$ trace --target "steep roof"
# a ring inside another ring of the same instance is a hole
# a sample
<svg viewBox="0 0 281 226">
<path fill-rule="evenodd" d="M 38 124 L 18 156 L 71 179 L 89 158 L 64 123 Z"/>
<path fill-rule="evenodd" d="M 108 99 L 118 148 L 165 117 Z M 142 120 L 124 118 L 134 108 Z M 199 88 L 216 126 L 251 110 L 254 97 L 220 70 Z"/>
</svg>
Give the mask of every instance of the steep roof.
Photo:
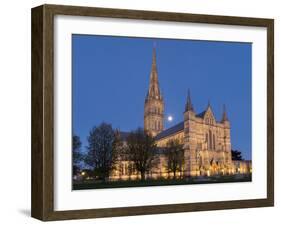
<svg viewBox="0 0 281 226">
<path fill-rule="evenodd" d="M 163 138 L 171 135 L 181 131 L 184 129 L 184 123 L 183 121 L 175 125 L 174 126 L 167 129 L 163 131 L 157 135 L 156 135 L 155 139 L 158 140 L 162 139 Z"/>
<path fill-rule="evenodd" d="M 215 120 L 216 120 L 215 116 L 211 107 L 210 103 L 208 103 L 207 109 L 200 113 L 195 116 L 197 117 L 204 118 L 207 113 L 209 112 L 212 116 L 214 119 Z"/>
<path fill-rule="evenodd" d="M 196 115 L 196 117 L 198 117 L 203 118 L 206 112 L 206 110 Z"/>
</svg>

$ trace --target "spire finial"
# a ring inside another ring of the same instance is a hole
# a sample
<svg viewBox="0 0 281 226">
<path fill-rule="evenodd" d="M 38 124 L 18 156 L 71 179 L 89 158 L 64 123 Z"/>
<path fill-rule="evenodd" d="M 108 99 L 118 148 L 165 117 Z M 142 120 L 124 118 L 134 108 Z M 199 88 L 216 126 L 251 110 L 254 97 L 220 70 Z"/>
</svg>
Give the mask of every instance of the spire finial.
<svg viewBox="0 0 281 226">
<path fill-rule="evenodd" d="M 156 43 L 154 40 L 153 45 L 153 66 L 157 67 L 156 66 Z"/>
<path fill-rule="evenodd" d="M 158 75 L 156 61 L 156 50 L 154 46 L 153 48 L 152 65 L 151 69 L 150 78 L 149 92 L 148 96 L 153 98 L 160 99 L 161 95 L 159 86 Z"/>
<path fill-rule="evenodd" d="M 190 89 L 188 89 L 187 100 L 185 108 L 185 111 L 194 111 L 191 99 Z"/>
<path fill-rule="evenodd" d="M 223 104 L 223 110 L 222 121 L 221 119 L 222 122 L 227 121 L 228 121 L 228 119 L 226 111 L 226 106 L 227 105 Z"/>
</svg>

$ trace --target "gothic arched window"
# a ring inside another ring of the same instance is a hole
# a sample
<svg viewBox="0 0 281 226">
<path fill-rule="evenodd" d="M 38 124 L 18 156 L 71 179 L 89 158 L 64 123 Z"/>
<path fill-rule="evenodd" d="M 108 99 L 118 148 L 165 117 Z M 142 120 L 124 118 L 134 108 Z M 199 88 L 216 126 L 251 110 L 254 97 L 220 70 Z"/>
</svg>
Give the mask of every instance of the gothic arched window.
<svg viewBox="0 0 281 226">
<path fill-rule="evenodd" d="M 214 119 L 212 117 L 208 116 L 205 120 L 205 123 L 209 125 L 213 125 L 214 123 Z"/>
<path fill-rule="evenodd" d="M 213 149 L 215 150 L 216 149 L 216 145 L 215 134 L 213 134 Z"/>
<path fill-rule="evenodd" d="M 210 144 L 209 145 L 210 149 L 213 149 L 212 134 L 211 129 L 209 132 L 209 142 Z"/>
</svg>

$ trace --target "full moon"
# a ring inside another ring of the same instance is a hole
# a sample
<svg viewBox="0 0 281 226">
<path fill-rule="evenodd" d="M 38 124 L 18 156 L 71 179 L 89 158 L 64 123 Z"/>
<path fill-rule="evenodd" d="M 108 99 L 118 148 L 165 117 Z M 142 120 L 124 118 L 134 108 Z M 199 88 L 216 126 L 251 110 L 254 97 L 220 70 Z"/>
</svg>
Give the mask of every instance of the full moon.
<svg viewBox="0 0 281 226">
<path fill-rule="evenodd" d="M 170 123 L 173 119 L 173 117 L 172 116 L 168 116 L 168 121 L 170 121 Z"/>
</svg>

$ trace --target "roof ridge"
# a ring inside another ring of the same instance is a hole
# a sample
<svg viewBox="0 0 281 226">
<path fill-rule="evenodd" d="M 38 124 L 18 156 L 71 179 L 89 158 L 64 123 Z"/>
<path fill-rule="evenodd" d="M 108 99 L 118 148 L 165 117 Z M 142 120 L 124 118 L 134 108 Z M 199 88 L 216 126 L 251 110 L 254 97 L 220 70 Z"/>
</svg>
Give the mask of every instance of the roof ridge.
<svg viewBox="0 0 281 226">
<path fill-rule="evenodd" d="M 156 135 L 155 139 L 157 140 L 170 135 L 176 133 L 181 130 L 183 129 L 184 125 L 184 121 L 182 121 L 169 128 L 165 130 L 164 130 L 158 134 Z"/>
</svg>

